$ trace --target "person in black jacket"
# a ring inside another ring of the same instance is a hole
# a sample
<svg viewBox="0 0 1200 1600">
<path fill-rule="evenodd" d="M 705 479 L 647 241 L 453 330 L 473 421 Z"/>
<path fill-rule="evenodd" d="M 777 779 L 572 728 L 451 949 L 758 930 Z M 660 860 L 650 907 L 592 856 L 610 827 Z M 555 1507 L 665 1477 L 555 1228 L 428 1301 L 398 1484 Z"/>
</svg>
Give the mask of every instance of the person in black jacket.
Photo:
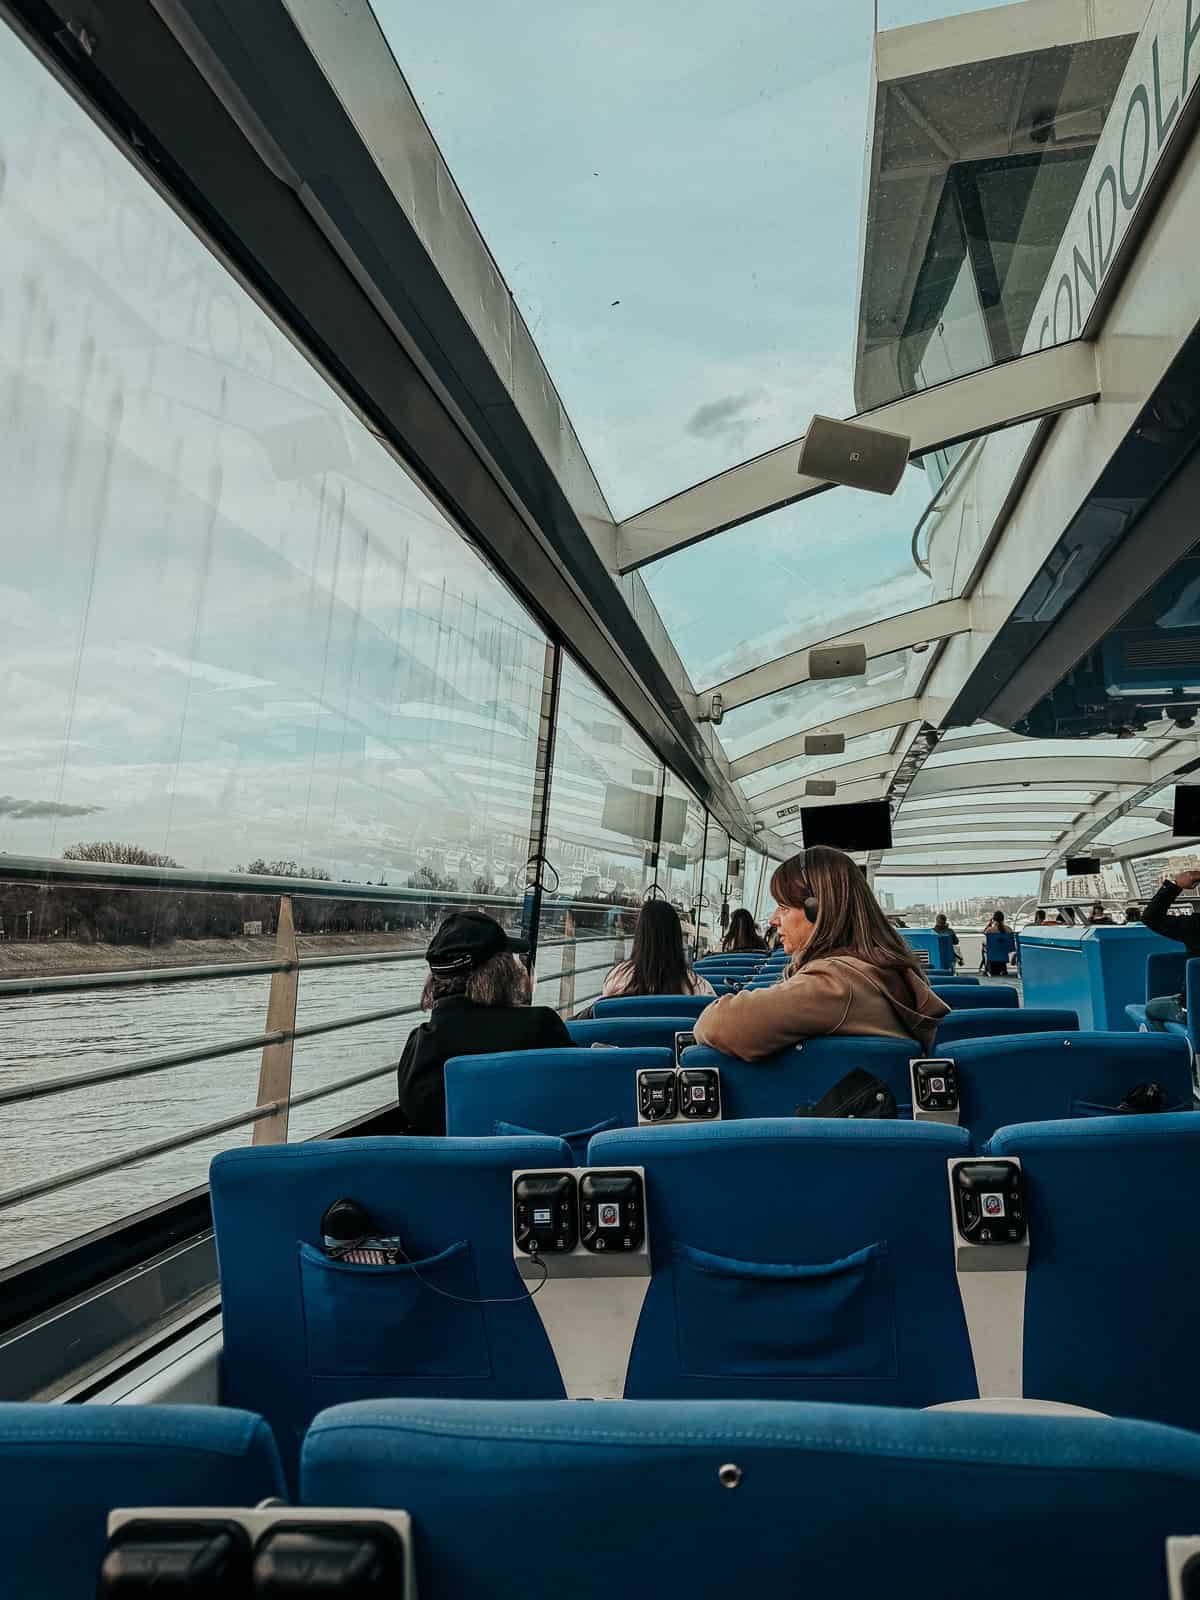
<svg viewBox="0 0 1200 1600">
<path fill-rule="evenodd" d="M 1176 917 L 1169 915 L 1169 909 L 1180 893 L 1200 884 L 1200 871 L 1186 870 L 1164 880 L 1142 914 L 1142 923 L 1152 931 L 1184 945 L 1189 956 L 1200 956 L 1200 915 L 1193 911 L 1187 915 Z M 1169 1021 L 1186 1023 L 1185 995 L 1152 998 L 1146 1006 L 1147 1019 L 1153 1029 L 1166 1031 L 1162 1024 Z"/>
<path fill-rule="evenodd" d="M 430 1020 L 417 1027 L 408 1039 L 398 1069 L 399 1106 L 409 1134 L 438 1135 L 445 1134 L 445 1061 L 460 1055 L 574 1046 L 565 1024 L 553 1009 L 531 1006 L 530 974 L 516 957 L 529 949 L 525 941 L 508 936 L 494 919 L 480 911 L 451 912 L 436 931 L 425 953 L 431 970 L 421 997 L 421 1008 L 431 1012 Z"/>
</svg>

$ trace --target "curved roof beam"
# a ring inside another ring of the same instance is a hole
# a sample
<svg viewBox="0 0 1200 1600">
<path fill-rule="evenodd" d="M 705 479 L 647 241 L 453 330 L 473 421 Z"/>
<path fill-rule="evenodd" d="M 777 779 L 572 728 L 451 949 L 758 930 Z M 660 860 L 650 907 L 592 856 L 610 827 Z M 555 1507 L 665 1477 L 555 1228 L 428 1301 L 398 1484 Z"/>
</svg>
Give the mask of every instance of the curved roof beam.
<svg viewBox="0 0 1200 1600">
<path fill-rule="evenodd" d="M 969 874 L 1000 874 L 1008 872 L 1035 872 L 1041 870 L 1044 864 L 1042 857 L 1008 859 L 1000 861 L 948 863 L 936 866 L 936 874 L 928 863 L 904 864 L 889 862 L 886 854 L 877 870 L 880 877 L 945 877 Z"/>
<path fill-rule="evenodd" d="M 1051 415 L 1095 400 L 1101 393 L 1094 346 L 1077 341 L 1026 355 L 911 395 L 854 418 L 868 426 L 909 436 L 913 456 L 1037 417 Z M 622 574 L 721 531 L 830 487 L 826 481 L 797 475 L 800 437 L 640 512 L 617 526 L 617 571 Z"/>
<path fill-rule="evenodd" d="M 811 649 L 857 643 L 865 645 L 868 660 L 888 655 L 898 650 L 967 632 L 971 626 L 971 609 L 968 600 L 954 598 L 820 640 L 716 684 L 700 698 L 720 693 L 725 713 L 760 698 L 810 681 L 809 658 Z"/>
<path fill-rule="evenodd" d="M 1011 821 L 1007 822 L 964 823 L 940 818 L 940 827 L 935 827 L 930 823 L 913 823 L 897 822 L 893 827 L 893 838 L 906 843 L 911 839 L 935 839 L 949 835 L 977 835 L 982 839 L 1005 833 L 1044 837 L 1048 846 L 1056 842 L 1071 826 L 1065 819 L 1059 822 L 1046 822 L 1040 830 L 1036 822 Z"/>
<path fill-rule="evenodd" d="M 925 720 L 925 704 L 920 697 L 910 697 L 838 719 L 811 725 L 756 749 L 730 763 L 730 775 L 734 780 L 747 777 L 788 760 L 805 754 L 805 739 L 816 734 L 841 733 L 847 740 Z"/>
<path fill-rule="evenodd" d="M 1141 804 L 1173 778 L 1196 768 L 1200 763 L 1197 759 L 1195 740 L 1176 739 L 1146 761 L 1147 775 L 1139 790 L 1131 795 L 1101 797 L 1077 819 L 1070 836 L 1069 843 L 1062 851 L 1062 855 L 1086 853 L 1086 848 L 1113 823 L 1128 815 L 1157 818 L 1160 814 L 1158 809 Z"/>
<path fill-rule="evenodd" d="M 889 779 L 900 758 L 898 752 L 886 753 L 808 772 L 774 788 L 748 798 L 747 804 L 756 818 L 791 800 L 805 798 L 805 785 L 810 779 L 835 780 L 839 789 L 875 778 L 883 780 Z"/>
<path fill-rule="evenodd" d="M 1028 786 L 1051 788 L 1056 785 L 1076 789 L 1110 790 L 1120 786 L 1141 789 L 1152 780 L 1151 762 L 1144 758 L 1091 757 L 1082 754 L 1076 757 L 1035 757 L 973 762 L 922 768 L 908 788 L 907 795 L 914 799 L 944 794 L 966 793 L 975 788 L 988 789 Z"/>
</svg>

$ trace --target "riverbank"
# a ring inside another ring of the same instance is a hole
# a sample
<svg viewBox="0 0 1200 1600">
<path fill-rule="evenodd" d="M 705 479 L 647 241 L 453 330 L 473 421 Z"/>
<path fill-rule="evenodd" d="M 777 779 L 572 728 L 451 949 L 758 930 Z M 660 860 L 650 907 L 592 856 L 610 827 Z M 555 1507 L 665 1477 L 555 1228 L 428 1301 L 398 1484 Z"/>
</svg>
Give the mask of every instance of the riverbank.
<svg viewBox="0 0 1200 1600">
<path fill-rule="evenodd" d="M 184 940 L 157 946 L 90 944 L 52 940 L 42 943 L 0 942 L 0 979 L 68 975 L 98 972 L 272 960 L 275 953 L 275 936 L 265 935 L 218 939 Z M 423 950 L 430 935 L 416 930 L 408 932 L 300 935 L 296 941 L 301 957 L 371 953 L 378 951 Z"/>
</svg>

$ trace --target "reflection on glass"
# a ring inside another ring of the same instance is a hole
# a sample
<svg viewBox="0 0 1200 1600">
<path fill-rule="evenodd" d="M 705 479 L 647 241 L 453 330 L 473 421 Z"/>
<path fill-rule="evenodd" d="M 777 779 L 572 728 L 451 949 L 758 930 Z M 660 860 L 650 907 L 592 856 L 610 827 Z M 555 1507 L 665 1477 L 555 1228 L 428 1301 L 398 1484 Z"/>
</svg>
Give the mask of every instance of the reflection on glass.
<svg viewBox="0 0 1200 1600">
<path fill-rule="evenodd" d="M 929 658 L 906 651 L 900 651 L 869 660 L 865 676 L 825 681 L 809 681 L 765 697 L 727 713 L 720 730 L 721 742 L 731 761 L 799 731 L 835 721 L 852 714 L 907 698 L 915 692 Z"/>
<path fill-rule="evenodd" d="M 56 857 L 73 844 L 117 841 L 189 868 L 224 871 L 264 860 L 347 880 L 479 888 L 521 883 L 527 845 L 545 645 L 536 628 L 399 466 L 10 33 L 0 32 L 0 156 L 4 169 L 1 328 L 9 359 L 0 458 L 10 539 L 0 580 L 0 657 L 6 765 L 0 849 Z"/>
<path fill-rule="evenodd" d="M 653 853 L 654 827 L 662 780 L 662 765 L 614 707 L 573 662 L 565 658 L 562 673 L 546 847 L 547 858 L 559 876 L 555 901 L 592 908 L 575 912 L 576 925 L 582 931 L 631 932 L 643 894 L 654 878 Z M 680 795 L 663 804 L 663 838 L 678 852 L 686 834 L 686 805 Z"/>
<path fill-rule="evenodd" d="M 910 550 L 912 533 L 933 491 L 926 472 L 910 465 L 893 497 L 842 488 L 816 495 L 657 561 L 643 569 L 646 585 L 697 688 L 707 688 L 779 656 L 864 625 L 923 607 L 935 598 L 931 581 L 913 565 Z"/>
</svg>

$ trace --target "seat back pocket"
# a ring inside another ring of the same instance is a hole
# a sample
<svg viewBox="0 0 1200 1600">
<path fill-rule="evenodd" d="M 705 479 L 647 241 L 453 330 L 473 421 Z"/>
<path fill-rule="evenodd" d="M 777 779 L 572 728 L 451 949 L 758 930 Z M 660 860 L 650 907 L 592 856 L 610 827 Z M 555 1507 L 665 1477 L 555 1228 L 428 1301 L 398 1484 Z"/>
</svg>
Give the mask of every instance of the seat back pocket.
<svg viewBox="0 0 1200 1600">
<path fill-rule="evenodd" d="M 675 1305 L 681 1371 L 693 1377 L 738 1377 L 755 1379 L 894 1378 L 897 1374 L 895 1316 L 886 1242 L 876 1242 L 836 1262 L 808 1265 L 753 1262 L 719 1256 L 679 1243 L 673 1246 Z"/>
<path fill-rule="evenodd" d="M 298 1248 L 310 1376 L 405 1378 L 488 1378 L 492 1370 L 483 1310 L 477 1302 L 480 1296 L 468 1243 L 464 1239 L 433 1256 L 396 1266 L 368 1266 L 333 1260 L 308 1243 Z"/>
</svg>

